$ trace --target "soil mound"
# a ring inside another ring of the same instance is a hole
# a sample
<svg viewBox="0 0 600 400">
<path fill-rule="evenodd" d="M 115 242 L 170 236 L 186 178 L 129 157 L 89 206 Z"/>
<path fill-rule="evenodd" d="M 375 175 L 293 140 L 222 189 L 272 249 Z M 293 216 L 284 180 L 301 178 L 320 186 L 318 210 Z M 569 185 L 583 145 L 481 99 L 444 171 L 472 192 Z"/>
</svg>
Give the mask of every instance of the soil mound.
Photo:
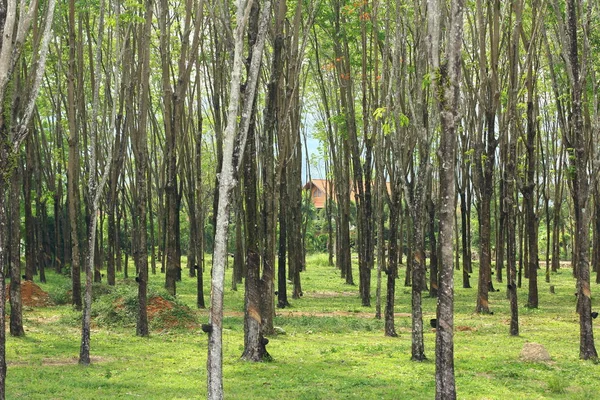
<svg viewBox="0 0 600 400">
<path fill-rule="evenodd" d="M 530 362 L 544 362 L 551 361 L 551 358 L 548 352 L 543 345 L 536 343 L 525 343 L 521 352 L 520 357 L 523 361 Z"/>
<path fill-rule="evenodd" d="M 21 281 L 21 294 L 22 302 L 23 306 L 30 307 L 44 307 L 53 306 L 54 304 L 50 297 L 48 293 L 44 291 L 36 284 L 32 281 L 26 281 Z M 10 296 L 10 283 L 6 288 L 7 294 L 7 300 Z"/>
<path fill-rule="evenodd" d="M 193 329 L 199 327 L 194 314 L 194 313 L 189 307 L 175 303 L 160 296 L 153 296 L 148 299 L 147 309 L 149 322 L 156 328 L 163 330 L 178 329 Z"/>
</svg>

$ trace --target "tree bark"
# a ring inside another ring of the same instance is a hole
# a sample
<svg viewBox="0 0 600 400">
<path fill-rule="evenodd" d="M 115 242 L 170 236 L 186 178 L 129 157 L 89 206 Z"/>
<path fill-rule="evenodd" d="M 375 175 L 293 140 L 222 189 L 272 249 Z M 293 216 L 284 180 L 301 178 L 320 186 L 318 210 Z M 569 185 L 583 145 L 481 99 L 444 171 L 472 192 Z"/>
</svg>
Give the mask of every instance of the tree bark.
<svg viewBox="0 0 600 400">
<path fill-rule="evenodd" d="M 144 23 L 140 30 L 139 48 L 138 53 L 141 60 L 139 99 L 139 125 L 132 140 L 133 148 L 136 161 L 136 168 L 137 198 L 136 211 L 138 223 L 138 257 L 136 257 L 138 277 L 138 311 L 136 325 L 136 334 L 146 338 L 149 334 L 147 307 L 148 266 L 147 241 L 147 206 L 148 202 L 147 195 L 148 160 L 147 123 L 149 108 L 150 45 L 150 41 L 153 11 L 153 0 L 145 0 L 145 8 Z"/>
<path fill-rule="evenodd" d="M 256 141 L 255 131 L 256 117 L 256 95 L 252 93 L 253 97 L 245 96 L 244 103 L 251 103 L 250 120 L 243 160 L 244 166 L 243 175 L 244 179 L 245 225 L 245 235 L 246 251 L 245 256 L 246 270 L 245 285 L 244 344 L 243 359 L 256 362 L 270 357 L 265 347 L 267 342 L 262 334 L 261 297 L 262 283 L 260 279 L 260 268 L 261 262 L 259 250 L 260 236 L 258 211 Z M 248 33 L 248 46 L 250 50 L 249 58 L 251 60 L 258 34 L 259 4 L 254 1 L 250 14 Z"/>
<path fill-rule="evenodd" d="M 580 64 L 578 44 L 579 19 L 578 14 L 578 3 L 574 0 L 568 0 L 566 11 L 568 48 L 563 49 L 569 60 L 571 91 L 571 130 L 570 135 L 566 137 L 568 146 L 571 150 L 569 156 L 571 168 L 572 191 L 575 219 L 575 254 L 577 262 L 577 291 L 580 328 L 580 359 L 597 359 L 598 355 L 594 343 L 591 303 L 590 274 L 588 257 L 589 251 L 589 222 L 592 208 L 589 203 L 589 192 L 588 163 L 589 151 L 585 137 L 582 107 L 582 101 L 584 82 L 587 72 L 585 59 L 588 55 L 583 52 L 584 62 Z"/>
<path fill-rule="evenodd" d="M 244 3 L 240 0 L 237 5 L 234 58 L 231 79 L 229 107 L 227 114 L 227 124 L 224 134 L 223 159 L 222 167 L 219 176 L 219 200 L 217 210 L 215 242 L 213 261 L 211 300 L 208 352 L 207 363 L 207 378 L 208 398 L 212 400 L 223 398 L 222 337 L 223 303 L 223 289 L 225 268 L 227 257 L 227 246 L 230 200 L 231 190 L 237 185 L 233 173 L 238 166 L 234 162 L 234 155 L 239 104 L 242 66 L 243 36 L 249 17 L 252 1 L 247 2 L 246 7 L 243 7 Z M 260 19 L 257 43 L 254 50 L 245 92 L 246 98 L 250 99 L 254 98 L 266 32 L 267 18 L 270 14 L 271 1 L 267 0 L 263 6 Z M 237 156 L 242 158 L 250 119 L 251 106 L 245 102 L 238 134 L 240 149 Z"/>
<path fill-rule="evenodd" d="M 439 39 L 442 16 L 442 8 L 437 1 L 433 0 L 430 8 L 431 63 L 437 75 L 434 92 L 438 93 L 437 100 L 441 119 L 440 156 L 440 228 L 441 266 L 437 310 L 436 345 L 436 399 L 456 399 L 456 390 L 454 372 L 454 345 L 453 338 L 454 316 L 454 291 L 453 238 L 455 210 L 455 179 L 456 125 L 459 119 L 458 114 L 460 93 L 459 86 L 461 79 L 461 52 L 463 36 L 463 0 L 452 1 L 448 25 L 448 33 L 444 61 L 440 63 L 439 56 Z"/>
</svg>

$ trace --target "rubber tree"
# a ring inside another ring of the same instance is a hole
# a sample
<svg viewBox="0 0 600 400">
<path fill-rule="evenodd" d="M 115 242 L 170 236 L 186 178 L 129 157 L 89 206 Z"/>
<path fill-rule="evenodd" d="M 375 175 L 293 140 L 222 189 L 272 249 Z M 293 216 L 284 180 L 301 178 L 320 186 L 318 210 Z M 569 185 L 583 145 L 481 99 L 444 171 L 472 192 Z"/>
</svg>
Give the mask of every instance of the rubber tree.
<svg viewBox="0 0 600 400">
<path fill-rule="evenodd" d="M 244 103 L 242 114 L 238 124 L 240 96 L 240 87 L 242 75 L 243 61 L 244 33 L 247 27 L 253 1 L 238 0 L 236 4 L 236 24 L 234 36 L 234 55 L 230 85 L 230 95 L 226 126 L 223 137 L 223 160 L 219 176 L 219 197 L 217 209 L 215 241 L 211 286 L 211 303 L 209 321 L 203 328 L 209 334 L 208 346 L 207 369 L 207 394 L 209 399 L 223 399 L 222 333 L 225 266 L 227 262 L 227 250 L 229 214 L 231 203 L 231 192 L 237 184 L 236 172 L 239 167 L 233 153 L 237 151 L 238 162 L 243 156 L 253 103 L 249 101 Z M 256 44 L 253 53 L 245 90 L 245 99 L 253 99 L 256 89 L 271 7 L 271 2 L 267 0 L 264 4 L 261 12 Z M 260 324 L 260 312 L 255 317 Z"/>
<path fill-rule="evenodd" d="M 563 130 L 563 136 L 568 152 L 568 175 L 573 203 L 575 222 L 575 240 L 574 257 L 576 261 L 575 269 L 577 296 L 577 310 L 579 314 L 580 332 L 580 359 L 597 359 L 598 355 L 595 346 L 593 333 L 589 259 L 589 226 L 593 209 L 590 199 L 590 175 L 588 171 L 591 159 L 595 154 L 588 144 L 592 128 L 584 120 L 584 91 L 587 84 L 590 65 L 590 46 L 587 27 L 591 26 L 591 13 L 587 6 L 587 2 L 580 0 L 567 0 L 565 14 L 556 0 L 552 3 L 557 18 L 562 57 L 565 62 L 570 92 L 570 115 L 568 129 Z M 580 39 L 580 33 L 583 29 L 584 36 Z M 592 178 L 598 176 L 596 170 Z"/>
<path fill-rule="evenodd" d="M 14 170 L 17 156 L 22 144 L 29 134 L 29 127 L 45 68 L 51 34 L 56 0 L 49 0 L 37 27 L 33 30 L 34 16 L 39 11 L 36 4 L 26 7 L 24 2 L 9 1 L 0 3 L 0 32 L 2 39 L 0 43 L 0 198 L 2 202 L 0 206 L 0 260 L 4 260 L 7 252 L 7 222 L 6 207 L 7 185 Z M 29 72 L 28 86 L 22 99 L 23 108 L 18 120 L 8 120 L 5 108 L 10 95 L 9 86 L 18 72 L 24 47 L 32 29 L 38 36 L 33 38 L 31 50 L 33 55 L 31 64 L 26 67 Z M 6 353 L 5 348 L 6 336 L 6 301 L 5 272 L 3 268 L 0 272 L 0 400 L 5 399 L 6 367 Z"/>
<path fill-rule="evenodd" d="M 435 77 L 433 83 L 440 116 L 441 126 L 439 156 L 440 160 L 440 232 L 441 262 L 437 309 L 436 350 L 436 400 L 456 399 L 456 389 L 454 371 L 454 344 L 453 340 L 454 322 L 454 293 L 453 236 L 455 217 L 455 173 L 456 159 L 455 154 L 457 145 L 456 132 L 459 120 L 459 106 L 461 74 L 461 51 L 463 38 L 463 0 L 456 0 L 451 2 L 448 20 L 443 20 L 444 1 L 430 0 L 428 9 L 429 13 L 429 38 L 431 65 Z M 441 25 L 446 27 L 445 43 L 441 43 Z M 441 48 L 445 45 L 444 57 L 440 59 Z"/>
</svg>

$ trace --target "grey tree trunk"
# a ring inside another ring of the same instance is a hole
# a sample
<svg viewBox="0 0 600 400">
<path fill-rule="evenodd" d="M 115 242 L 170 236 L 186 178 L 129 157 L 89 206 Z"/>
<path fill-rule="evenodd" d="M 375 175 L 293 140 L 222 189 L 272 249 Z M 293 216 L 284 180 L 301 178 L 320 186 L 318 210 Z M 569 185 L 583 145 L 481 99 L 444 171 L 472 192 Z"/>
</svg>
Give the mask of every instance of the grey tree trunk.
<svg viewBox="0 0 600 400">
<path fill-rule="evenodd" d="M 29 126 L 38 94 L 45 67 L 56 0 L 49 0 L 43 17 L 34 29 L 36 36 L 31 40 L 34 45 L 33 50 L 32 65 L 27 65 L 31 78 L 29 82 L 31 86 L 27 88 L 26 95 L 22 100 L 23 107 L 19 122 L 7 120 L 8 113 L 4 105 L 8 103 L 7 87 L 15 78 L 15 67 L 19 65 L 24 42 L 29 34 L 34 14 L 40 11 L 35 7 L 29 7 L 28 11 L 20 7 L 26 3 L 18 3 L 14 1 L 9 1 L 2 4 L 2 17 L 0 21 L 0 33 L 2 37 L 0 41 L 0 198 L 2 202 L 0 206 L 0 262 L 5 262 L 7 255 L 7 239 L 6 234 L 8 227 L 5 198 L 15 194 L 6 193 L 11 176 L 15 172 L 13 163 L 18 154 L 22 143 L 27 137 L 29 133 Z M 6 301 L 5 274 L 4 267 L 0 269 L 0 400 L 4 400 L 5 396 L 6 370 L 6 355 L 5 348 L 6 338 L 5 321 Z"/>
<path fill-rule="evenodd" d="M 454 355 L 453 332 L 454 321 L 453 236 L 455 216 L 455 179 L 456 125 L 459 120 L 458 114 L 460 93 L 459 86 L 461 79 L 461 52 L 463 36 L 463 0 L 452 1 L 447 29 L 448 30 L 444 61 L 440 62 L 440 37 L 444 2 L 439 3 L 435 0 L 430 0 L 429 21 L 432 68 L 436 71 L 435 90 L 441 119 L 440 156 L 440 229 L 441 264 L 437 309 L 436 347 L 436 400 L 457 399 L 454 372 Z"/>
<path fill-rule="evenodd" d="M 227 257 L 227 247 L 229 216 L 229 211 L 231 203 L 230 195 L 237 182 L 234 177 L 234 173 L 238 166 L 234 161 L 234 154 L 236 143 L 236 136 L 239 136 L 239 149 L 237 156 L 242 159 L 245 146 L 247 132 L 250 124 L 251 102 L 245 102 L 239 126 L 237 122 L 239 106 L 242 66 L 243 39 L 253 1 L 249 1 L 244 5 L 243 1 L 239 0 L 236 5 L 237 9 L 234 42 L 234 56 L 231 80 L 229 105 L 227 115 L 227 124 L 224 134 L 223 161 L 219 178 L 219 199 L 217 209 L 215 243 L 213 259 L 211 302 L 209 321 L 207 328 L 209 335 L 207 365 L 207 397 L 212 400 L 223 398 L 222 335 L 224 274 Z M 263 51 L 268 18 L 270 14 L 271 2 L 267 0 L 263 6 L 260 18 L 257 43 L 253 52 L 245 93 L 247 99 L 254 98 Z"/>
</svg>

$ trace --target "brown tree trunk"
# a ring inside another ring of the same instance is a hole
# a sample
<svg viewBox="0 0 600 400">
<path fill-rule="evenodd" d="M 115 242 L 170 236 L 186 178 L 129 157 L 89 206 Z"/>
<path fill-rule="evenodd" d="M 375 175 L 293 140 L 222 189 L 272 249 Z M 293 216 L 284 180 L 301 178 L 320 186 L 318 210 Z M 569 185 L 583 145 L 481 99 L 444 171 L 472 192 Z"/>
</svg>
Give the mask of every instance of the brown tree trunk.
<svg viewBox="0 0 600 400">
<path fill-rule="evenodd" d="M 10 335 L 19 337 L 25 334 L 23 326 L 22 315 L 21 282 L 20 242 L 21 223 L 20 212 L 20 174 L 16 173 L 12 173 L 10 180 L 9 202 L 10 208 L 9 265 L 9 273 L 11 282 L 10 285 L 10 304 L 11 308 L 10 317 Z"/>
<path fill-rule="evenodd" d="M 518 305 L 517 298 L 517 286 L 516 255 L 517 251 L 516 246 L 517 216 L 515 211 L 517 202 L 516 195 L 516 182 L 515 178 L 516 170 L 516 138 L 512 137 L 509 147 L 508 161 L 506 169 L 507 182 L 505 197 L 502 202 L 506 210 L 506 219 L 507 223 L 506 236 L 507 266 L 507 292 L 510 305 L 511 316 L 509 332 L 511 336 L 515 336 L 519 335 Z M 515 130 L 513 130 L 511 135 L 516 136 Z"/>
<path fill-rule="evenodd" d="M 5 400 L 6 376 L 7 371 L 6 356 L 6 284 L 5 266 L 4 264 L 7 253 L 8 238 L 6 234 L 9 227 L 5 204 L 0 205 L 0 399 Z M 8 147 L 0 144 L 0 170 L 4 171 L 7 166 L 8 156 Z M 7 194 L 7 183 L 4 174 L 0 174 L 0 199 L 5 199 Z M 7 132 L 4 119 L 0 114 L 0 136 L 3 140 L 7 138 Z M 4 109 L 0 104 L 0 110 Z"/>
<path fill-rule="evenodd" d="M 467 220 L 469 217 L 467 214 L 466 194 L 461 190 L 460 195 L 461 229 L 461 233 L 463 261 L 462 275 L 463 277 L 463 288 L 471 288 L 470 281 L 470 273 L 471 254 L 470 247 L 468 241 Z"/>
<path fill-rule="evenodd" d="M 244 103 L 250 103 L 250 119 L 245 151 L 244 149 L 243 169 L 244 183 L 243 188 L 245 208 L 245 237 L 246 249 L 245 258 L 246 268 L 244 300 L 245 304 L 244 323 L 244 350 L 241 357 L 248 361 L 261 361 L 270 357 L 266 349 L 267 341 L 263 338 L 261 310 L 261 291 L 260 268 L 261 262 L 259 249 L 260 237 L 258 210 L 256 143 L 255 127 L 256 123 L 256 97 L 253 92 L 251 98 L 249 94 L 244 96 Z M 249 59 L 251 59 L 257 39 L 259 18 L 259 6 L 258 2 L 253 2 L 250 14 L 248 33 L 248 44 L 250 51 Z M 247 63 L 247 75 L 249 67 Z"/>
<path fill-rule="evenodd" d="M 484 104 L 482 104 L 485 126 L 479 129 L 475 150 L 475 158 L 482 161 L 475 163 L 476 188 L 478 189 L 480 242 L 480 260 L 477 298 L 475 311 L 478 313 L 489 314 L 488 292 L 491 280 L 491 234 L 492 230 L 491 213 L 491 202 L 494 195 L 494 171 L 496 150 L 498 142 L 495 135 L 496 121 L 496 113 L 499 99 L 497 95 L 498 88 L 499 31 L 500 0 L 494 0 L 488 4 L 487 8 L 489 15 L 484 15 L 482 0 L 477 0 L 476 4 L 479 33 L 479 72 L 482 83 L 479 88 Z M 486 44 L 486 31 L 489 27 L 490 45 L 488 50 Z M 488 63 L 488 53 L 491 59 Z"/>
<path fill-rule="evenodd" d="M 141 60 L 139 91 L 139 125 L 132 139 L 133 148 L 136 161 L 135 173 L 137 186 L 137 202 L 135 210 L 138 223 L 138 257 L 136 257 L 136 267 L 138 274 L 136 281 L 138 282 L 138 309 L 136 325 L 136 336 L 147 337 L 149 332 L 147 308 L 148 266 L 147 241 L 147 208 L 148 200 L 147 196 L 148 174 L 148 158 L 147 124 L 149 109 L 150 46 L 150 40 L 153 10 L 153 0 L 145 0 L 145 8 L 144 23 L 139 32 L 139 46 L 138 53 Z"/>
<path fill-rule="evenodd" d="M 388 260 L 387 268 L 385 271 L 387 278 L 387 284 L 386 303 L 384 312 L 385 326 L 385 336 L 396 337 L 398 335 L 395 329 L 395 320 L 394 316 L 395 306 L 395 288 L 398 271 L 398 236 L 401 207 L 400 205 L 401 201 L 400 194 L 401 189 L 398 181 L 394 181 L 391 193 L 391 200 L 389 208 L 390 216 L 390 230 Z"/>
<path fill-rule="evenodd" d="M 69 5 L 69 57 L 67 83 L 68 106 L 67 110 L 69 130 L 69 160 L 67 170 L 69 228 L 71 239 L 71 265 L 72 287 L 72 304 L 80 311 L 82 307 L 80 271 L 80 253 L 78 228 L 79 210 L 78 201 L 79 197 L 77 192 L 79 185 L 79 176 L 78 172 L 79 158 L 79 139 L 75 107 L 75 76 L 76 72 L 75 61 L 76 44 L 75 27 L 75 5 L 74 0 L 70 0 Z"/>
<path fill-rule="evenodd" d="M 263 135 L 261 140 L 262 144 L 260 151 L 263 158 L 262 169 L 263 181 L 262 228 L 263 251 L 262 256 L 262 275 L 261 310 L 263 334 L 273 334 L 274 330 L 275 304 L 275 254 L 277 230 L 277 192 L 274 159 L 274 140 L 278 125 L 277 118 L 281 111 L 279 98 L 283 64 L 282 54 L 284 45 L 283 28 L 287 8 L 286 1 L 281 1 L 276 5 L 275 14 L 275 28 L 271 74 L 267 87 Z"/>
<path fill-rule="evenodd" d="M 428 225 L 428 230 L 430 249 L 430 259 L 429 264 L 430 276 L 429 295 L 432 299 L 438 296 L 438 248 L 436 234 L 436 206 L 430 197 L 427 202 L 427 208 L 429 220 Z"/>
<path fill-rule="evenodd" d="M 32 281 L 33 277 L 36 272 L 36 265 L 38 261 L 36 254 L 39 250 L 36 238 L 39 239 L 40 233 L 37 229 L 36 219 L 33 214 L 32 205 L 33 204 L 31 195 L 33 178 L 38 175 L 36 173 L 35 159 L 33 154 L 34 150 L 34 145 L 32 137 L 30 135 L 26 141 L 26 155 L 25 166 L 23 170 L 23 194 L 24 200 L 25 222 L 25 270 L 24 279 Z M 41 181 L 37 183 L 41 186 Z M 38 208 L 38 215 L 40 211 Z"/>
</svg>

